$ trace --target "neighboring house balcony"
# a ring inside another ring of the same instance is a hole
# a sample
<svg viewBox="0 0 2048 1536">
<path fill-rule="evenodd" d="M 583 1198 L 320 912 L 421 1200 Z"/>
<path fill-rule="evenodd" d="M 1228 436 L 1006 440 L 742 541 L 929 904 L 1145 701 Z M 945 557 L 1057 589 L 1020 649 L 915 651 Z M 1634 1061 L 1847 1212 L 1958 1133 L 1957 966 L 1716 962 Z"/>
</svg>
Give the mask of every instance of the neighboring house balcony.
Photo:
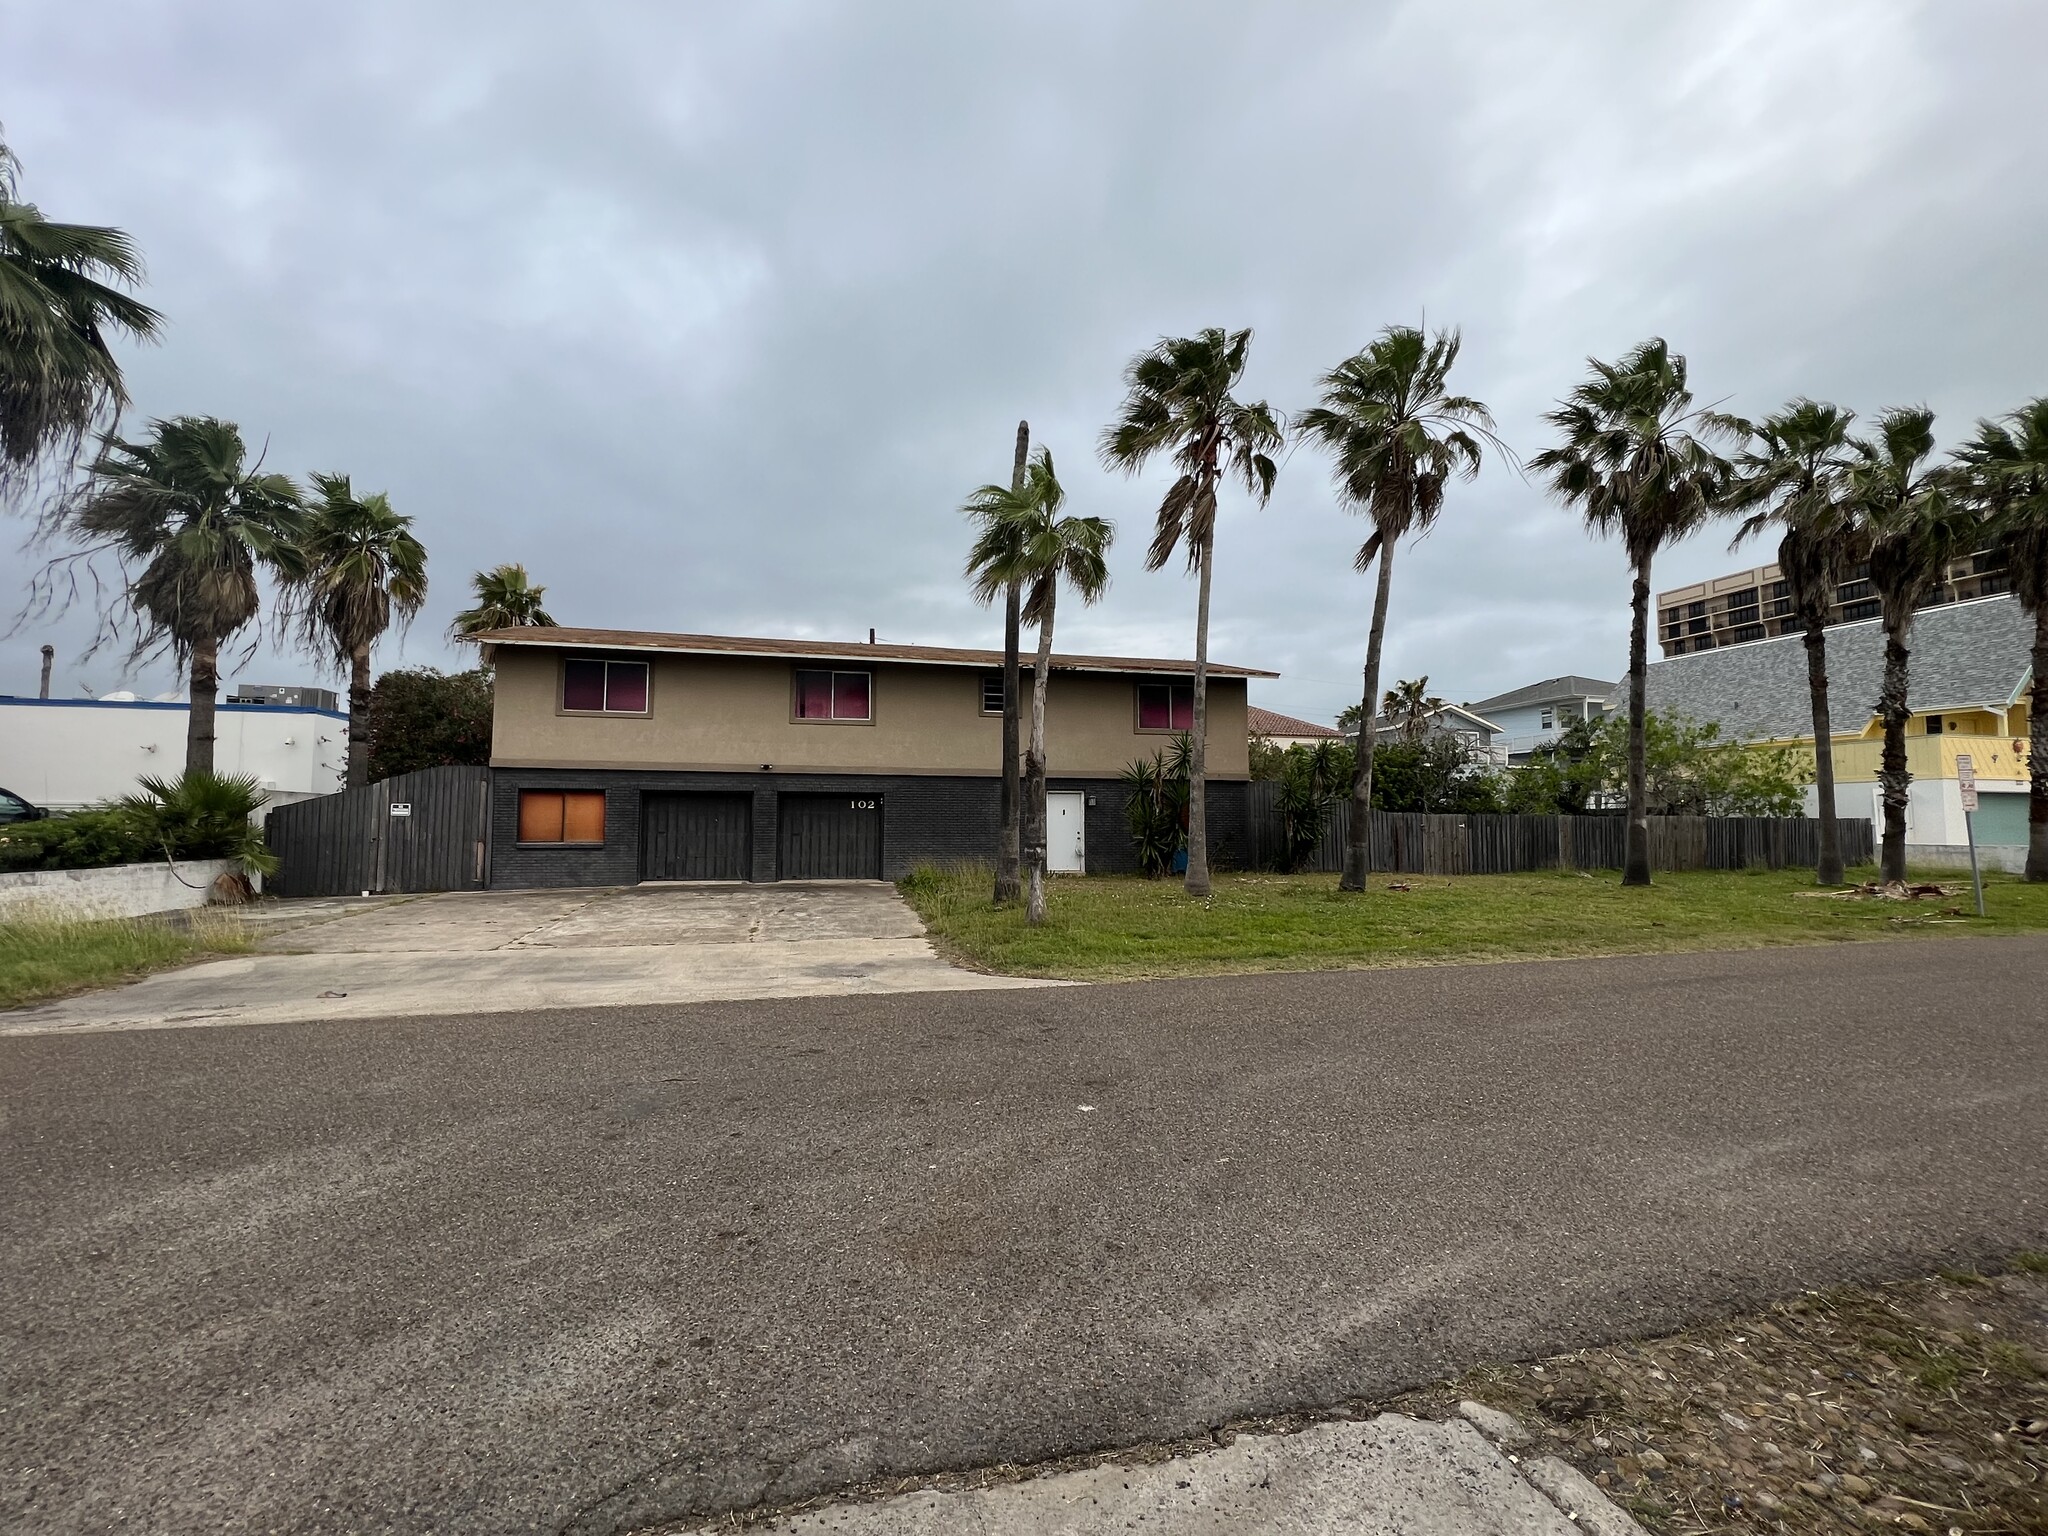
<svg viewBox="0 0 2048 1536">
<path fill-rule="evenodd" d="M 1495 744 L 1501 753 L 1501 761 L 1511 763 L 1525 759 L 1537 750 L 1554 745 L 1564 733 L 1555 729 L 1503 737 Z"/>
</svg>

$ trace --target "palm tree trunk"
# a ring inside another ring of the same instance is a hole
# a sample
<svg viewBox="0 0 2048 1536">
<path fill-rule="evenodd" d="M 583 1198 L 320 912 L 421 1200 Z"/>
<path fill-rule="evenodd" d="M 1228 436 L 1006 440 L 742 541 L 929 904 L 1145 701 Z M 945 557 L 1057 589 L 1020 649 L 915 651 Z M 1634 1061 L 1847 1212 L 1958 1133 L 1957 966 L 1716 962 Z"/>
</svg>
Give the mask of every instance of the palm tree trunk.
<svg viewBox="0 0 2048 1536">
<path fill-rule="evenodd" d="M 2024 876 L 2030 882 L 2048 881 L 2048 602 L 2036 606 L 2029 713 L 2030 768 L 2029 789 L 2029 847 Z"/>
<path fill-rule="evenodd" d="M 1208 634 L 1213 561 L 1213 529 L 1202 549 L 1200 557 L 1190 765 L 1188 838 L 1185 889 L 1189 895 L 1206 899 L 1212 891 L 1206 834 L 1206 699 Z"/>
<path fill-rule="evenodd" d="M 1902 633 L 1887 618 L 1885 656 L 1878 712 L 1883 725 L 1883 741 L 1879 774 L 1883 812 L 1883 821 L 1880 876 L 1884 882 L 1904 881 L 1906 870 L 1906 817 L 1910 780 L 1907 764 L 1908 684 L 1909 655 Z"/>
<path fill-rule="evenodd" d="M 1630 641 L 1627 817 L 1623 886 L 1649 886 L 1651 882 L 1647 819 L 1646 750 L 1647 682 L 1647 636 L 1651 583 L 1651 562 L 1646 556 L 1636 563 L 1633 585 Z"/>
<path fill-rule="evenodd" d="M 1393 541 L 1383 541 L 1380 546 L 1378 575 L 1365 664 L 1360 735 L 1356 756 L 1344 870 L 1339 882 L 1341 890 L 1360 891 L 1366 890 L 1370 859 L 1371 807 L 1376 736 L 1375 729 L 1385 627 L 1390 598 Z"/>
<path fill-rule="evenodd" d="M 1804 620 L 1804 643 L 1806 650 L 1812 724 L 1814 733 L 1818 834 L 1817 884 L 1828 886 L 1843 884 L 1844 872 L 1838 829 L 1825 645 L 1825 614 L 1809 614 Z"/>
<path fill-rule="evenodd" d="M 1002 745 L 1003 759 L 1000 798 L 1000 827 L 994 898 L 998 904 L 1015 901 L 1020 893 L 1019 863 L 1021 842 L 1019 761 L 1020 757 L 1020 625 L 1021 583 L 1013 580 L 1007 586 L 1005 600 L 1004 704 Z M 1028 422 L 1020 421 L 1016 435 L 1012 485 L 1013 492 L 1022 490 L 1027 464 L 1029 438 Z"/>
<path fill-rule="evenodd" d="M 1003 762 L 1000 797 L 1000 826 L 994 898 L 998 904 L 1016 901 L 1020 894 L 1020 707 L 1021 670 L 1020 663 L 1020 582 L 1008 582 L 1005 601 L 1004 710 L 1002 729 Z"/>
<path fill-rule="evenodd" d="M 1027 755 L 1024 790 L 1024 858 L 1027 882 L 1027 924 L 1035 926 L 1044 922 L 1047 834 L 1045 713 L 1057 586 L 1056 578 L 1051 584 L 1040 626 L 1032 692 L 1029 751 Z"/>
<path fill-rule="evenodd" d="M 349 716 L 347 732 L 347 786 L 353 788 L 370 784 L 370 746 L 371 654 L 366 644 L 352 651 L 349 696 Z"/>
<path fill-rule="evenodd" d="M 215 765 L 218 676 L 218 642 L 210 637 L 193 643 L 189 668 L 188 732 L 185 771 L 187 775 L 200 772 L 213 773 Z"/>
</svg>

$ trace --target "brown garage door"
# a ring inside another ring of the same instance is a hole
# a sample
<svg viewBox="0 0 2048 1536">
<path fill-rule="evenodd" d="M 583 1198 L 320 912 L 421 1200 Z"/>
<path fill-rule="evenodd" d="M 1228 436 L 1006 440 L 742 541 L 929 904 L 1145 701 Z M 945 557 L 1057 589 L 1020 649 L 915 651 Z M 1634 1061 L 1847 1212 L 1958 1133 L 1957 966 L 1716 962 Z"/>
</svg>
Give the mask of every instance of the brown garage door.
<svg viewBox="0 0 2048 1536">
<path fill-rule="evenodd" d="M 882 797 L 876 794 L 840 793 L 836 794 L 786 794 L 781 797 L 778 874 L 781 879 L 881 879 L 882 866 Z"/>
<path fill-rule="evenodd" d="M 749 794 L 663 793 L 646 795 L 643 800 L 642 880 L 744 880 L 749 877 L 752 828 L 752 798 Z"/>
</svg>

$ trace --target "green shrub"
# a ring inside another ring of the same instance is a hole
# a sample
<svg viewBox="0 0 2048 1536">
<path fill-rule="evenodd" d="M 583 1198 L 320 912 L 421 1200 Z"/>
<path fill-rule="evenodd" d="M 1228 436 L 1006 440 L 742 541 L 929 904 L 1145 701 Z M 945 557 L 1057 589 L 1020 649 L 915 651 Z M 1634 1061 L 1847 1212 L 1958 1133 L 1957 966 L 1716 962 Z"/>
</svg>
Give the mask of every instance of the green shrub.
<svg viewBox="0 0 2048 1536">
<path fill-rule="evenodd" d="M 107 804 L 36 822 L 13 824 L 0 831 L 0 871 L 100 868 L 163 859 L 232 859 L 249 870 L 272 875 L 278 862 L 265 844 L 260 830 L 248 820 L 266 797 L 254 778 L 197 773 L 175 779 L 145 778 L 138 781 L 141 793 Z"/>
<path fill-rule="evenodd" d="M 116 807 L 100 807 L 0 828 L 0 871 L 95 868 L 137 862 L 154 855 L 148 852 L 142 829 L 128 813 Z"/>
</svg>

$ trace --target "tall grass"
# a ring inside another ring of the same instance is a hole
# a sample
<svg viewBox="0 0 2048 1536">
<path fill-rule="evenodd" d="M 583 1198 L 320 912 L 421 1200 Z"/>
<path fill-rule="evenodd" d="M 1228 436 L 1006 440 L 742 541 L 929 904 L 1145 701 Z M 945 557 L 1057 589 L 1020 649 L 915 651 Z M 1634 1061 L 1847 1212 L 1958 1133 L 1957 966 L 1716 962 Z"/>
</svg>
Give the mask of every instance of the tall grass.
<svg viewBox="0 0 2048 1536">
<path fill-rule="evenodd" d="M 208 955 L 246 952 L 252 945 L 239 914 L 208 909 L 185 915 L 106 919 L 63 915 L 31 909 L 0 918 L 0 1008 L 14 1007 L 132 978 Z"/>
</svg>

